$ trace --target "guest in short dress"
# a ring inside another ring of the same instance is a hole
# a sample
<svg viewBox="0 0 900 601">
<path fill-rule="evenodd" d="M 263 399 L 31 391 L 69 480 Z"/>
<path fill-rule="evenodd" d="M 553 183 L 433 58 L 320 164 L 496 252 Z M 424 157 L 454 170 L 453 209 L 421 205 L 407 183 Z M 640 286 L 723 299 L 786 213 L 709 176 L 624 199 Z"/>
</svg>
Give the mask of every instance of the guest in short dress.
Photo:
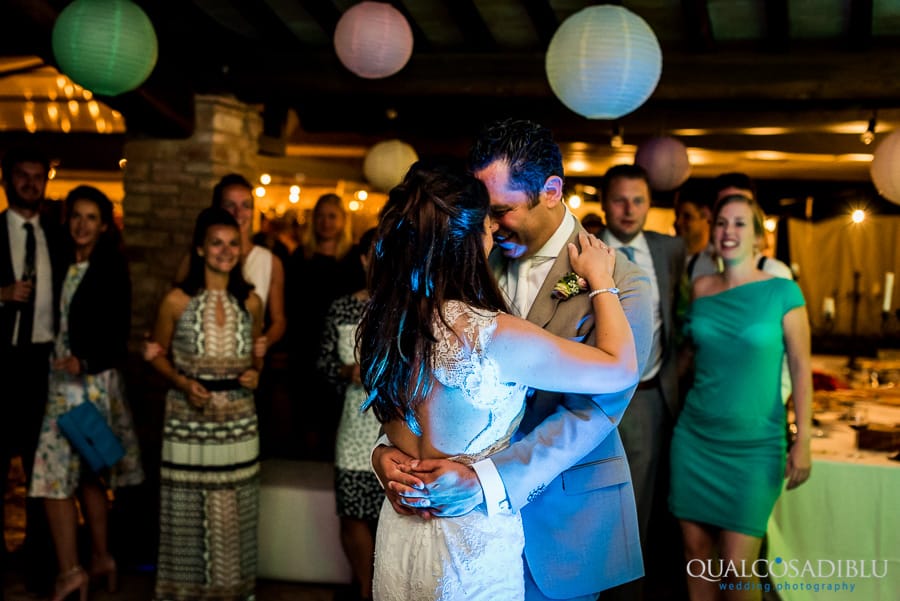
<svg viewBox="0 0 900 601">
<path fill-rule="evenodd" d="M 90 526 L 91 540 L 90 576 L 107 578 L 107 589 L 116 589 L 116 564 L 107 547 L 107 485 L 115 487 L 140 484 L 144 476 L 140 463 L 138 445 L 129 408 L 124 397 L 122 377 L 119 368 L 125 361 L 130 327 L 131 289 L 127 263 L 120 246 L 120 236 L 114 220 L 112 202 L 99 190 L 89 186 L 78 186 L 66 198 L 66 247 L 68 267 L 62 287 L 59 331 L 56 338 L 49 384 L 49 396 L 35 459 L 29 497 L 43 497 L 59 566 L 59 573 L 53 599 L 59 601 L 79 589 L 83 600 L 87 592 L 89 576 L 81 566 L 77 546 L 78 511 L 75 502 L 75 492 L 80 492 L 82 510 Z M 105 418 L 125 449 L 125 456 L 107 473 L 105 483 L 89 469 L 58 428 L 57 417 L 85 402 L 93 403 Z"/>
<path fill-rule="evenodd" d="M 810 443 L 812 385 L 810 362 L 810 331 L 804 299 L 796 282 L 772 276 L 758 269 L 754 256 L 757 243 L 764 234 L 762 213 L 755 201 L 741 194 L 720 199 L 715 211 L 713 237 L 716 253 L 723 258 L 724 272 L 698 278 L 693 285 L 693 299 L 685 331 L 694 349 L 695 378 L 674 431 L 671 449 L 671 487 L 668 506 L 681 523 L 686 560 L 700 564 L 718 560 L 726 564 L 750 566 L 757 558 L 770 514 L 787 480 L 787 490 L 800 485 L 809 477 L 811 466 Z M 688 590 L 691 600 L 722 599 L 760 600 L 757 578 L 751 574 L 727 577 L 722 582 L 748 581 L 752 589 L 720 592 L 720 582 L 688 576 Z M 786 351 L 793 385 L 798 437 L 791 449 L 786 449 L 785 410 L 781 395 L 782 357 Z"/>
<path fill-rule="evenodd" d="M 384 494 L 370 464 L 371 450 L 380 433 L 380 424 L 372 412 L 362 412 L 361 408 L 366 399 L 366 393 L 361 384 L 358 359 L 356 353 L 356 331 L 370 293 L 366 288 L 339 298 L 332 304 L 326 319 L 318 368 L 339 393 L 343 391 L 343 407 L 337 432 L 335 456 L 335 487 L 337 510 L 340 520 L 341 543 L 351 565 L 355 583 L 359 588 L 359 599 L 370 599 L 372 595 L 372 581 L 374 554 L 374 536 Z M 364 233 L 359 244 L 362 265 L 365 270 L 370 259 L 375 232 L 374 228 Z"/>
</svg>

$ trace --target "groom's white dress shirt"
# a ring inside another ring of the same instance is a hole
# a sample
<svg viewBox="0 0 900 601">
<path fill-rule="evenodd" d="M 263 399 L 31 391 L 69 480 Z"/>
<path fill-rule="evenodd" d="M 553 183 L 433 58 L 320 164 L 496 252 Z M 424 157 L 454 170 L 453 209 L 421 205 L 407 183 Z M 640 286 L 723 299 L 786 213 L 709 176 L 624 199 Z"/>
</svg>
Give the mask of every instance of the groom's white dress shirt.
<svg viewBox="0 0 900 601">
<path fill-rule="evenodd" d="M 575 216 L 566 209 L 566 215 L 557 229 L 547 242 L 531 257 L 526 259 L 515 259 L 508 262 L 505 270 L 497 274 L 498 282 L 501 289 L 507 296 L 512 312 L 522 318 L 526 317 L 555 261 L 571 236 L 575 228 Z M 484 494 L 488 515 L 492 515 L 500 511 L 509 511 L 509 505 L 506 489 L 492 460 L 487 458 L 472 465 L 480 481 Z"/>
</svg>

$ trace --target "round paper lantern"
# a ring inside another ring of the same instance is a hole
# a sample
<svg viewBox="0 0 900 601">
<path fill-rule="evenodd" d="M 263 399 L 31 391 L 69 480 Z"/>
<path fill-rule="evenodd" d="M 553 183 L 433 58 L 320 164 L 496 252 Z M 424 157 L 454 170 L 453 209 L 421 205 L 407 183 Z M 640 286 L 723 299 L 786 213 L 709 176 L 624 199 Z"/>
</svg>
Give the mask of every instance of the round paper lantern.
<svg viewBox="0 0 900 601">
<path fill-rule="evenodd" d="M 657 38 L 647 23 L 640 17 L 620 6 L 600 5 L 585 8 L 566 19 L 556 31 L 546 52 L 545 67 L 551 88 L 563 104 L 576 113 L 591 119 L 615 119 L 633 111 L 647 100 L 657 86 L 662 68 L 662 54 Z"/>
<path fill-rule="evenodd" d="M 875 151 L 873 160 L 870 169 L 871 178 L 879 194 L 890 201 L 900 205 L 900 130 L 896 130 L 882 140 Z"/>
<path fill-rule="evenodd" d="M 647 173 L 650 186 L 653 190 L 664 191 L 674 190 L 684 183 L 690 175 L 691 167 L 686 147 L 677 139 L 670 137 L 652 138 L 640 145 L 635 155 L 634 163 L 642 167 Z"/>
<path fill-rule="evenodd" d="M 137 88 L 149 77 L 157 61 L 158 51 L 157 39 L 151 21 L 141 8 L 129 0 L 75 0 L 59 14 L 52 32 L 52 46 L 54 55 L 62 72 L 78 84 L 100 95 L 114 96 Z"/>
<path fill-rule="evenodd" d="M 366 178 L 373 187 L 385 193 L 401 182 L 411 165 L 418 160 L 418 155 L 410 145 L 399 140 L 388 140 L 374 145 L 368 152 L 364 160 L 363 171 Z"/>
<path fill-rule="evenodd" d="M 347 10 L 338 21 L 334 35 L 334 44 L 337 55 L 342 64 L 350 71 L 363 78 L 374 79 L 387 77 L 401 70 L 411 57 L 413 46 L 413 36 L 411 28 L 402 13 L 389 4 L 380 2 L 364 1 Z"/>
</svg>

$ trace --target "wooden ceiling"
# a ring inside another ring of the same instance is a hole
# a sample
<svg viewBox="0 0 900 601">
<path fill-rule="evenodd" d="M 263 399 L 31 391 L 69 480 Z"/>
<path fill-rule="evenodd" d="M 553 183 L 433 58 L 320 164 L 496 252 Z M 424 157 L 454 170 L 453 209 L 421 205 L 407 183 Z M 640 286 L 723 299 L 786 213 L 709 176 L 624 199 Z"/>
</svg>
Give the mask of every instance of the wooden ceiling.
<svg viewBox="0 0 900 601">
<path fill-rule="evenodd" d="M 192 129 L 191 99 L 194 92 L 228 93 L 263 107 L 267 137 L 284 143 L 288 153 L 328 154 L 338 148 L 363 150 L 381 139 L 396 137 L 409 141 L 421 154 L 462 153 L 483 122 L 508 116 L 530 118 L 551 127 L 568 155 L 586 159 L 585 176 L 601 174 L 610 162 L 624 160 L 640 142 L 654 135 L 676 135 L 689 146 L 695 175 L 740 169 L 760 178 L 867 180 L 869 156 L 883 135 L 900 125 L 900 0 L 634 0 L 619 3 L 647 20 L 663 47 L 663 74 L 649 102 L 617 122 L 585 119 L 566 109 L 551 92 L 543 68 L 544 51 L 561 21 L 593 2 L 582 0 L 395 0 L 390 2 L 406 16 L 414 33 L 414 55 L 399 74 L 382 80 L 364 80 L 347 71 L 336 58 L 331 41 L 337 19 L 357 0 L 137 0 L 154 22 L 160 43 L 160 60 L 152 76 L 140 90 L 105 101 L 124 115 L 130 132 L 161 136 L 186 136 Z M 0 4 L 0 56 L 36 55 L 51 64 L 50 33 L 56 14 L 69 3 L 65 0 L 3 0 Z M 877 143 L 866 147 L 859 137 L 877 110 Z M 617 151 L 608 144 L 614 125 L 623 132 L 625 146 Z"/>
</svg>

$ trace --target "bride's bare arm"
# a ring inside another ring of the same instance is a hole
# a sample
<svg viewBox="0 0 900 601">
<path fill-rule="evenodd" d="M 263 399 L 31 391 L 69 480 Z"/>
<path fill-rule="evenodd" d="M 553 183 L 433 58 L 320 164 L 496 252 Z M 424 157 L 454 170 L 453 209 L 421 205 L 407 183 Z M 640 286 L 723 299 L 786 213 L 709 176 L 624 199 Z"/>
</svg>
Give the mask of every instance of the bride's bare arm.
<svg viewBox="0 0 900 601">
<path fill-rule="evenodd" d="M 506 314 L 499 314 L 495 333 L 487 350 L 498 366 L 503 380 L 524 384 L 542 390 L 589 394 L 595 394 L 620 391 L 635 384 L 639 375 L 633 335 L 617 295 L 611 292 L 603 292 L 595 295 L 591 300 L 595 318 L 595 346 L 590 346 L 553 335 L 525 320 Z M 574 244 L 569 247 L 570 261 L 575 271 L 585 277 L 591 290 L 609 289 L 615 286 L 612 275 L 615 263 L 614 252 L 592 236 L 581 234 L 580 241 L 583 250 L 579 253 Z"/>
</svg>

